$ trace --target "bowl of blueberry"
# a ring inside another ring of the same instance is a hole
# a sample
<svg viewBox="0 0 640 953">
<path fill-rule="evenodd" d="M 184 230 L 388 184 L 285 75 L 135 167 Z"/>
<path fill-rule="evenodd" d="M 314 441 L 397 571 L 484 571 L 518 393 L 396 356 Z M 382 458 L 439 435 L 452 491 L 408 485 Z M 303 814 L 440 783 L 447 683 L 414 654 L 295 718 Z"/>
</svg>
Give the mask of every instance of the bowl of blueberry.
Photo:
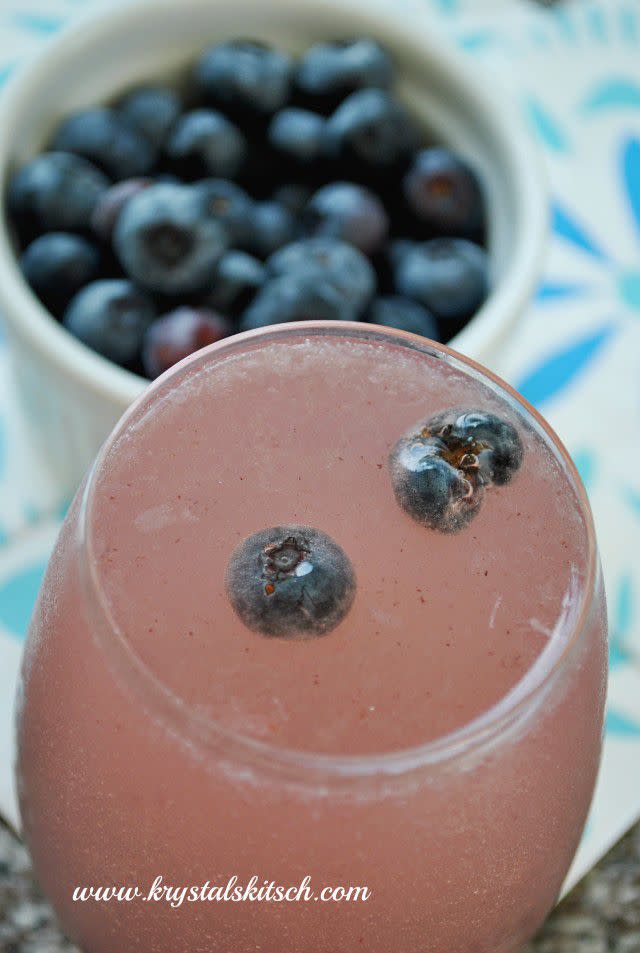
<svg viewBox="0 0 640 953">
<path fill-rule="evenodd" d="M 231 335 L 281 322 L 312 320 L 361 321 L 398 328 L 446 343 L 490 365 L 534 289 L 546 227 L 546 197 L 529 137 L 491 84 L 451 52 L 427 15 L 354 0 L 186 0 L 142 0 L 85 18 L 60 35 L 9 83 L 0 107 L 0 174 L 5 213 L 0 235 L 0 308 L 15 358 L 16 381 L 64 488 L 72 489 L 113 424 L 149 381 L 193 351 Z"/>
</svg>

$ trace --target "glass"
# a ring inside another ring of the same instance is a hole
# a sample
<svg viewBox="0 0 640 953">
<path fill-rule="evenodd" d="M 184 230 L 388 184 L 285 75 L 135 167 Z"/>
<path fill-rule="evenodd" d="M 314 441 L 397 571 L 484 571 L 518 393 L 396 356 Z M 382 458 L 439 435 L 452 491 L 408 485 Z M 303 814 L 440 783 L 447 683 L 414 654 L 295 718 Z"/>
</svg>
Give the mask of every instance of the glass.
<svg viewBox="0 0 640 953">
<path fill-rule="evenodd" d="M 542 419 L 514 392 L 476 364 L 422 338 L 363 325 L 306 323 L 243 335 L 199 352 L 156 381 L 129 410 L 103 448 L 65 520 L 34 614 L 25 655 L 18 719 L 18 783 L 24 831 L 39 879 L 71 937 L 89 953 L 123 950 L 162 953 L 355 950 L 445 953 L 513 953 L 535 932 L 557 897 L 582 832 L 599 765 L 606 680 L 605 600 L 588 502 L 568 454 Z M 416 524 L 397 508 L 384 459 L 394 439 L 423 416 L 451 405 L 501 410 L 523 433 L 526 460 L 512 487 L 488 489 L 478 517 L 459 533 L 443 534 Z M 334 632 L 309 642 L 268 639 L 244 630 L 228 604 L 221 581 L 233 544 L 252 531 L 286 522 L 310 523 L 331 534 L 354 561 L 359 589 L 352 610 Z M 243 886 L 253 877 L 289 886 L 311 877 L 310 888 L 368 886 L 367 902 L 225 902 L 73 901 L 75 887 L 135 885 L 145 894 L 159 875 L 170 886 L 224 885 L 234 874 Z"/>
</svg>

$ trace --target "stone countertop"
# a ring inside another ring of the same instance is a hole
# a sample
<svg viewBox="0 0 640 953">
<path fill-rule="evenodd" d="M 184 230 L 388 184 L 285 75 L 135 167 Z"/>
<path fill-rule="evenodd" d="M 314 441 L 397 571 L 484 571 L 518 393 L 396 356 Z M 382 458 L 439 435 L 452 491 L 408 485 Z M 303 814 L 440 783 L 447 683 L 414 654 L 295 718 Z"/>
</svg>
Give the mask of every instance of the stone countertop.
<svg viewBox="0 0 640 953">
<path fill-rule="evenodd" d="M 551 916 L 536 939 L 530 945 L 524 953 L 640 953 L 640 823 L 627 835 L 563 902 Z M 57 926 L 53 913 L 34 883 L 27 850 L 0 821 L 0 953 L 74 953 L 76 948 L 65 939 Z"/>
</svg>

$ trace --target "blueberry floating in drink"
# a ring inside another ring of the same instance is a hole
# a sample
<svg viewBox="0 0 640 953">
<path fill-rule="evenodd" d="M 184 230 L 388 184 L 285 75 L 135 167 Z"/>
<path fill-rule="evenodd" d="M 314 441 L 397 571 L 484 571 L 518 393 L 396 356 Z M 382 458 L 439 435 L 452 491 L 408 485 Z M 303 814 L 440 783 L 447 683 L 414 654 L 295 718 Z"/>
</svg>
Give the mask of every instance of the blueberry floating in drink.
<svg viewBox="0 0 640 953">
<path fill-rule="evenodd" d="M 394 492 L 399 505 L 416 521 L 443 532 L 456 532 L 467 526 L 479 511 L 486 489 L 492 485 L 503 485 L 509 482 L 522 463 L 524 450 L 519 434 L 511 423 L 490 412 L 479 410 L 448 410 L 435 416 L 400 439 L 391 452 L 389 463 Z"/>
<path fill-rule="evenodd" d="M 227 593 L 235 611 L 248 628 L 270 637 L 303 639 L 327 634 L 343 620 L 351 608 L 356 590 L 355 572 L 348 558 L 340 546 L 325 533 L 307 526 L 287 525 L 262 530 L 244 540 L 232 555 L 226 574 Z"/>
</svg>

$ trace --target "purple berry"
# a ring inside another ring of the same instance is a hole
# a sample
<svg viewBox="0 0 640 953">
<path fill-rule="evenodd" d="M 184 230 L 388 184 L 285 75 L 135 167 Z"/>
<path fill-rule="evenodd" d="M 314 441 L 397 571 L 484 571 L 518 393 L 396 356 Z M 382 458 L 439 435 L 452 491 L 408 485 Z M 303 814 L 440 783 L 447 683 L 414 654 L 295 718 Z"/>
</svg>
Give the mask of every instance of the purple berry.
<svg viewBox="0 0 640 953">
<path fill-rule="evenodd" d="M 337 182 L 325 186 L 314 194 L 302 214 L 302 228 L 305 234 L 339 239 L 353 245 L 367 255 L 373 255 L 380 250 L 386 238 L 389 226 L 389 220 L 382 202 L 371 190 L 357 184 L 346 182 Z"/>
<path fill-rule="evenodd" d="M 142 345 L 142 362 L 146 375 L 152 379 L 158 376 L 178 362 L 198 350 L 225 338 L 233 332 L 233 326 L 228 320 L 215 312 L 205 308 L 180 307 L 154 322 L 146 331 Z"/>
<path fill-rule="evenodd" d="M 431 148 L 418 152 L 403 181 L 404 194 L 409 208 L 418 223 L 433 233 L 449 236 L 477 237 L 481 235 L 484 227 L 484 200 L 478 178 L 468 164 L 445 148 Z"/>
</svg>

